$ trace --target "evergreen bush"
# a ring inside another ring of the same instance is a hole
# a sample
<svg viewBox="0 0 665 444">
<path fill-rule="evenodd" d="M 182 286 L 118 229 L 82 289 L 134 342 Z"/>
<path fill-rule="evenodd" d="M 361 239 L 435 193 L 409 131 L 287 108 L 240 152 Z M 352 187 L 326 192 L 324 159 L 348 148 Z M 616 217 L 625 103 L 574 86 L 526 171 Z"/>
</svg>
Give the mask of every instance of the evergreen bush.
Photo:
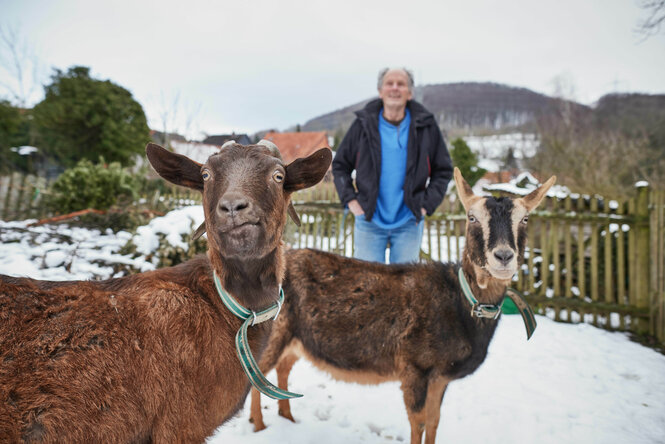
<svg viewBox="0 0 665 444">
<path fill-rule="evenodd" d="M 119 162 L 125 165 L 132 164 L 137 156 L 143 155 L 145 145 L 150 139 L 149 129 L 143 109 L 128 90 L 108 80 L 104 81 L 93 78 L 88 67 L 75 66 L 64 72 L 56 69 L 52 77 L 52 83 L 45 87 L 45 99 L 35 106 L 32 112 L 38 137 L 37 146 L 57 162 L 65 167 L 73 167 L 81 158 L 93 161 L 102 155 L 111 162 Z"/>
<path fill-rule="evenodd" d="M 487 170 L 478 167 L 478 160 L 476 154 L 473 153 L 467 143 L 462 138 L 457 138 L 451 142 L 452 148 L 450 152 L 454 165 L 458 167 L 468 184 L 473 187 L 476 182 L 486 174 Z"/>
<path fill-rule="evenodd" d="M 65 171 L 51 186 L 45 204 L 56 213 L 65 214 L 90 208 L 100 210 L 107 210 L 113 206 L 121 206 L 130 204 L 136 198 L 139 184 L 129 171 L 121 167 L 120 163 L 114 162 L 106 165 L 101 157 L 99 163 L 95 164 L 86 159 L 79 160 L 76 166 Z"/>
</svg>

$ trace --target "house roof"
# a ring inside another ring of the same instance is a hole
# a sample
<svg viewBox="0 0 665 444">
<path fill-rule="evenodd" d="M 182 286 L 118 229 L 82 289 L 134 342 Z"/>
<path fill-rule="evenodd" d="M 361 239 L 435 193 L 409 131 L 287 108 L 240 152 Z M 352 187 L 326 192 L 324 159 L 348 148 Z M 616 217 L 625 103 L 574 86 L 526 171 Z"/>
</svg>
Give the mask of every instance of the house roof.
<svg viewBox="0 0 665 444">
<path fill-rule="evenodd" d="M 504 171 L 493 172 L 489 171 L 484 174 L 482 178 L 486 180 L 489 184 L 502 183 L 508 183 L 519 173 L 515 170 L 509 171 L 502 170 Z"/>
<path fill-rule="evenodd" d="M 233 140 L 238 143 L 244 145 L 248 145 L 252 143 L 250 138 L 245 134 L 238 134 L 232 133 L 234 134 L 214 135 L 209 136 L 204 139 L 202 143 L 204 144 L 221 146 L 229 140 Z"/>
<path fill-rule="evenodd" d="M 266 134 L 263 138 L 272 142 L 279 148 L 285 163 L 289 163 L 298 158 L 306 157 L 313 153 L 320 148 L 330 148 L 326 131 L 321 131 L 317 132 L 290 132 L 286 133 L 270 132 Z"/>
<path fill-rule="evenodd" d="M 171 145 L 175 153 L 184 155 L 197 162 L 201 163 L 205 163 L 210 156 L 219 152 L 220 148 L 219 146 L 210 144 L 205 144 L 198 142 L 188 142 L 172 141 Z"/>
</svg>

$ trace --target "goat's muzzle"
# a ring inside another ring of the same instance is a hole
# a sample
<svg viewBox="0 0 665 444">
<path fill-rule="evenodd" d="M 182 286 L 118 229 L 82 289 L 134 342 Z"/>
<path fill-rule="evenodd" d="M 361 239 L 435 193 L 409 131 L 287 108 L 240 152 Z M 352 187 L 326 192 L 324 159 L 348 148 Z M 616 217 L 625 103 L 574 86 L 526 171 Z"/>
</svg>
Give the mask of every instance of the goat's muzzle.
<svg viewBox="0 0 665 444">
<path fill-rule="evenodd" d="M 487 260 L 487 265 L 484 267 L 494 278 L 502 280 L 510 280 L 517 271 L 518 269 L 518 264 L 516 252 L 511 248 L 504 246 L 495 248 L 486 256 Z"/>
<path fill-rule="evenodd" d="M 244 215 L 251 212 L 253 206 L 251 202 L 247 197 L 240 193 L 234 192 L 229 192 L 224 194 L 220 200 L 217 209 L 218 214 L 222 217 L 229 217 L 233 219 L 242 217 Z"/>
</svg>

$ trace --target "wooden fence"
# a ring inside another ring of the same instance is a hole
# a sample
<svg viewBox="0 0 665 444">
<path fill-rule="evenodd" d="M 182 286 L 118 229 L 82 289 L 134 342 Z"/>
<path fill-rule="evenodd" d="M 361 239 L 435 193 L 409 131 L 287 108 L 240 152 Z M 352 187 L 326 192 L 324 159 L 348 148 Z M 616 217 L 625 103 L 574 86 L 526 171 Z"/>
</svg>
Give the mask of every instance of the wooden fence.
<svg viewBox="0 0 665 444">
<path fill-rule="evenodd" d="M 45 178 L 32 175 L 25 175 L 18 173 L 0 177 L 0 220 L 11 220 L 41 217 L 44 213 L 44 208 L 41 201 L 48 184 Z"/>
<path fill-rule="evenodd" d="M 598 196 L 583 196 L 547 197 L 530 219 L 526 259 L 518 274 L 515 285 L 540 312 L 564 322 L 588 322 L 600 327 L 655 335 L 661 344 L 665 344 L 665 240 L 665 192 L 642 187 L 636 189 L 635 197 L 623 201 L 611 200 Z M 297 192 L 292 196 L 302 220 L 301 228 L 287 223 L 286 240 L 295 247 L 312 247 L 349 256 L 353 254 L 353 217 L 341 209 L 332 183 L 324 183 L 312 189 Z M 423 260 L 459 261 L 464 243 L 465 215 L 459 203 L 447 197 L 434 215 L 426 219 L 421 255 Z M 0 179 L 0 220 L 47 216 L 39 203 L 46 185 L 45 179 L 14 174 Z M 164 193 L 157 192 L 141 199 L 142 203 L 153 209 L 166 210 L 200 202 L 200 193 L 173 186 Z"/>
<path fill-rule="evenodd" d="M 608 329 L 650 334 L 665 344 L 665 286 L 664 281 L 665 233 L 665 192 L 640 187 L 634 198 L 623 201 L 614 201 L 598 196 L 547 197 L 529 219 L 529 237 L 525 260 L 514 284 L 540 312 L 560 321 L 571 322 L 585 322 Z M 298 230 L 291 223 L 286 234 L 286 240 L 296 248 L 311 247 L 349 256 L 353 254 L 353 217 L 343 212 L 339 205 L 319 202 L 302 203 L 296 205 L 303 224 Z M 434 215 L 426 219 L 421 255 L 422 260 L 459 261 L 464 244 L 465 215 L 460 205 L 447 199 Z"/>
<path fill-rule="evenodd" d="M 48 194 L 48 188 L 50 184 L 44 177 L 15 173 L 5 176 L 0 176 L 0 220 L 19 220 L 36 218 L 37 219 L 45 218 L 54 215 L 43 204 L 44 196 Z M 166 211 L 180 207 L 200 203 L 201 199 L 200 192 L 169 184 L 165 184 L 166 192 L 157 191 L 147 194 L 141 194 L 138 203 L 144 204 L 151 209 L 161 211 Z"/>
</svg>

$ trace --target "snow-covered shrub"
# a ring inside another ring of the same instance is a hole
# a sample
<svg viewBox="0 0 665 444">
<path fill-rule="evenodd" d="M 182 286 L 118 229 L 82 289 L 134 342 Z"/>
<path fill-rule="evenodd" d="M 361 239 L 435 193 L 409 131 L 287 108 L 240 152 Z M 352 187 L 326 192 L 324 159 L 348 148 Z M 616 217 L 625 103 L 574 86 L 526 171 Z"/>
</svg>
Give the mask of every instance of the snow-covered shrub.
<svg viewBox="0 0 665 444">
<path fill-rule="evenodd" d="M 143 256 L 145 260 L 153 264 L 158 268 L 175 265 L 187 261 L 196 255 L 207 251 L 207 241 L 204 236 L 196 240 L 192 239 L 194 231 L 203 221 L 203 211 L 201 206 L 192 206 L 173 211 L 162 217 L 153 219 L 148 225 L 138 227 L 135 234 L 120 251 L 120 254 L 136 257 Z"/>
</svg>

